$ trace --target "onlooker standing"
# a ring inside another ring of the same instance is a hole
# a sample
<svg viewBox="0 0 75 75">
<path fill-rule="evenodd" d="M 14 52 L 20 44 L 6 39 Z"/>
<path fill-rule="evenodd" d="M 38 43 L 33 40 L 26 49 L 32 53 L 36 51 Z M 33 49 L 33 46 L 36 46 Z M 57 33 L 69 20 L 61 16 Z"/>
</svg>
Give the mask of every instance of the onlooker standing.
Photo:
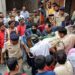
<svg viewBox="0 0 75 75">
<path fill-rule="evenodd" d="M 20 36 L 24 35 L 26 31 L 26 26 L 24 20 L 24 18 L 20 18 L 19 20 L 19 24 L 17 28 L 18 32 Z"/>
<path fill-rule="evenodd" d="M 61 41 L 62 43 L 62 44 L 59 48 L 58 46 L 58 51 L 60 49 L 64 49 L 67 55 L 69 51 L 72 47 L 73 49 L 75 45 L 75 35 L 73 34 L 67 34 L 67 29 L 63 27 L 59 27 L 58 29 L 58 33 Z"/>
<path fill-rule="evenodd" d="M 11 32 L 10 36 L 10 40 L 7 41 L 4 45 L 3 49 L 2 50 L 1 57 L 1 61 L 2 65 L 4 62 L 4 58 L 3 60 L 4 55 L 6 52 L 7 51 L 8 56 L 6 57 L 10 58 L 15 57 L 17 58 L 20 69 L 22 68 L 23 59 L 22 58 L 22 54 L 21 45 L 24 49 L 25 51 L 25 47 L 23 41 L 21 42 L 19 39 L 18 33 L 17 35 L 16 32 Z M 8 60 L 7 58 L 6 60 Z"/>
<path fill-rule="evenodd" d="M 14 7 L 11 12 L 12 14 L 12 15 L 16 16 L 17 15 L 17 11 L 16 7 Z"/>
<path fill-rule="evenodd" d="M 38 14 L 38 10 L 35 10 L 34 13 L 34 20 L 33 18 L 34 22 L 34 23 L 38 23 L 40 18 Z"/>
<path fill-rule="evenodd" d="M 55 15 L 56 25 L 58 26 L 62 26 L 62 21 L 63 23 L 68 15 L 69 17 L 69 14 L 65 13 L 65 7 L 60 7 L 59 12 Z"/>
<path fill-rule="evenodd" d="M 10 71 L 11 72 L 7 72 L 3 75 L 28 75 L 25 73 L 19 73 L 18 70 L 19 72 L 19 67 L 17 59 L 13 57 L 13 58 L 8 59 L 7 64 L 7 66 Z"/>
<path fill-rule="evenodd" d="M 56 66 L 54 70 L 54 71 L 56 74 L 57 75 L 73 75 L 73 69 L 71 64 L 68 60 L 67 62 L 67 56 L 65 52 L 63 51 L 65 50 L 59 50 L 61 51 L 57 51 L 56 56 L 58 64 Z"/>
<path fill-rule="evenodd" d="M 52 27 L 51 23 L 47 23 L 45 26 L 45 29 L 42 34 L 43 36 L 43 38 L 47 38 L 52 37 L 55 35 L 53 31 L 52 33 Z"/>
<path fill-rule="evenodd" d="M 57 14 L 59 11 L 60 6 L 56 3 L 55 7 L 54 8 L 55 12 L 54 15 L 58 15 Z"/>
<path fill-rule="evenodd" d="M 41 22 L 44 23 L 46 19 L 46 11 L 44 5 L 43 1 L 42 3 L 41 1 L 40 10 L 39 8 L 40 14 L 40 24 Z"/>
<path fill-rule="evenodd" d="M 4 45 L 4 44 L 7 40 L 7 34 L 6 29 L 3 22 L 0 22 L 0 64 L 1 62 L 1 55 L 2 49 Z"/>
<path fill-rule="evenodd" d="M 16 21 L 15 20 L 15 16 L 14 15 L 10 15 L 10 20 L 8 21 L 15 21 L 15 28 L 16 27 L 20 24 L 18 23 L 20 22 Z"/>
<path fill-rule="evenodd" d="M 38 55 L 35 59 L 35 64 L 38 71 L 39 72 L 35 75 L 54 75 L 56 74 L 52 71 L 45 71 L 44 68 L 46 64 L 46 60 L 45 57 L 40 55 L 39 57 Z"/>
<path fill-rule="evenodd" d="M 53 71 L 55 67 L 55 57 L 53 55 L 49 55 L 47 56 L 46 57 L 46 65 L 44 69 L 46 71 Z"/>
<path fill-rule="evenodd" d="M 24 18 L 21 14 L 20 16 L 20 12 L 18 11 L 16 16 L 15 17 L 15 21 L 18 21 L 18 23 L 20 18 Z"/>
<path fill-rule="evenodd" d="M 27 11 L 25 6 L 23 6 L 22 8 L 22 12 L 21 10 L 20 15 L 24 16 L 24 20 L 25 19 L 29 18 L 29 12 Z"/>
<path fill-rule="evenodd" d="M 32 25 L 32 27 L 26 31 L 26 33 L 28 36 L 32 36 L 30 35 L 35 34 L 39 37 L 41 36 L 41 34 L 40 30 L 37 29 L 37 25 Z"/>
<path fill-rule="evenodd" d="M 70 49 L 70 51 L 68 53 L 67 58 L 71 63 L 73 67 L 73 72 L 74 74 L 72 75 L 75 75 L 75 48 L 74 48 Z"/>
<path fill-rule="evenodd" d="M 13 31 L 17 33 L 18 34 L 17 28 L 15 26 L 15 21 L 9 21 L 8 24 L 9 24 L 9 28 L 7 29 L 8 39 L 10 39 L 10 33 Z"/>
<path fill-rule="evenodd" d="M 55 9 L 56 3 L 53 3 L 49 9 L 48 10 L 48 15 L 50 15 L 55 13 Z"/>
</svg>

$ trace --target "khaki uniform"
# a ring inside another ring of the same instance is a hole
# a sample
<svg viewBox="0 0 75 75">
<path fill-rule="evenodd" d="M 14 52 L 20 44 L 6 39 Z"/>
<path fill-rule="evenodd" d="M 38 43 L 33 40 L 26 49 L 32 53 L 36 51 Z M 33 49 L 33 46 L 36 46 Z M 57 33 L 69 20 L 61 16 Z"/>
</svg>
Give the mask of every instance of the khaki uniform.
<svg viewBox="0 0 75 75">
<path fill-rule="evenodd" d="M 20 48 L 21 44 L 19 41 L 17 45 L 14 45 L 10 43 L 12 42 L 8 41 L 4 44 L 4 48 L 2 49 L 2 53 L 4 53 L 7 49 L 8 51 L 9 58 L 16 57 L 18 60 L 19 67 L 23 66 L 22 65 L 22 61 L 23 63 L 21 56 L 22 58 L 22 54 L 21 47 Z"/>
</svg>

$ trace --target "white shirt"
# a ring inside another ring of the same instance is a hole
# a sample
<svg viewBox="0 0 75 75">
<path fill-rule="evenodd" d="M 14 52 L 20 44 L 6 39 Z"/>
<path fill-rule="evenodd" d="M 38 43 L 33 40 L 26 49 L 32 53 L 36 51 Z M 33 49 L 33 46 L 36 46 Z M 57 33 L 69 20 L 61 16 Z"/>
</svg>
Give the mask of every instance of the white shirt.
<svg viewBox="0 0 75 75">
<path fill-rule="evenodd" d="M 71 64 L 68 60 L 64 65 L 60 65 L 57 67 L 55 67 L 54 71 L 56 74 L 57 75 L 73 75 L 73 69 Z"/>
<path fill-rule="evenodd" d="M 16 16 L 15 19 L 15 21 L 19 21 L 20 18 L 24 18 L 24 16 L 20 15 L 21 16 Z"/>
<path fill-rule="evenodd" d="M 24 16 L 24 19 L 29 18 L 29 12 L 27 11 L 21 11 L 20 15 Z"/>
<path fill-rule="evenodd" d="M 41 41 L 36 44 L 31 48 L 30 47 L 30 51 L 34 56 L 38 56 L 41 55 L 45 56 L 49 55 L 49 50 L 51 47 L 50 43 L 46 41 Z"/>
</svg>

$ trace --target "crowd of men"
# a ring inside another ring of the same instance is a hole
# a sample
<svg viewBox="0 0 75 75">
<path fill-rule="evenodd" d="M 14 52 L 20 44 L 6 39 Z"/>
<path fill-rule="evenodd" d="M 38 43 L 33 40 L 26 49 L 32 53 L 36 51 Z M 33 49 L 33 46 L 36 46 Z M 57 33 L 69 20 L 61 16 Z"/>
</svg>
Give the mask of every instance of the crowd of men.
<svg viewBox="0 0 75 75">
<path fill-rule="evenodd" d="M 45 4 L 41 1 L 39 4 L 39 8 L 36 10 L 34 10 L 33 14 L 29 13 L 26 8 L 27 7 L 23 6 L 21 11 L 19 11 L 15 8 L 13 8 L 11 12 L 7 13 L 9 14 L 5 16 L 4 15 L 1 11 L 0 14 L 0 65 L 1 65 L 5 64 L 8 68 L 4 74 L 5 75 L 28 75 L 23 69 L 24 66 L 29 66 L 31 69 L 31 75 L 75 75 L 75 32 L 73 31 L 75 27 L 74 25 L 75 23 L 75 12 L 74 12 L 72 17 L 67 13 L 65 11 L 65 7 L 63 6 L 61 6 L 57 3 L 51 3 L 49 0 L 45 2 Z"/>
</svg>

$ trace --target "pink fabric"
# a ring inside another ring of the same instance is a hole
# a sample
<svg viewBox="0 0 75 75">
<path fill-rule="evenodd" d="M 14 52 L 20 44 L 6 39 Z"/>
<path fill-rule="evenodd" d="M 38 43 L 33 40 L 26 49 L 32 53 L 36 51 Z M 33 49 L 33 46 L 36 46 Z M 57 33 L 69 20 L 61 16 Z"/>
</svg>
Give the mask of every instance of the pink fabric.
<svg viewBox="0 0 75 75">
<path fill-rule="evenodd" d="M 68 55 L 72 55 L 70 54 L 75 53 L 75 48 L 73 48 L 69 50 Z"/>
<path fill-rule="evenodd" d="M 7 72 L 3 75 L 8 75 L 8 72 Z"/>
</svg>

